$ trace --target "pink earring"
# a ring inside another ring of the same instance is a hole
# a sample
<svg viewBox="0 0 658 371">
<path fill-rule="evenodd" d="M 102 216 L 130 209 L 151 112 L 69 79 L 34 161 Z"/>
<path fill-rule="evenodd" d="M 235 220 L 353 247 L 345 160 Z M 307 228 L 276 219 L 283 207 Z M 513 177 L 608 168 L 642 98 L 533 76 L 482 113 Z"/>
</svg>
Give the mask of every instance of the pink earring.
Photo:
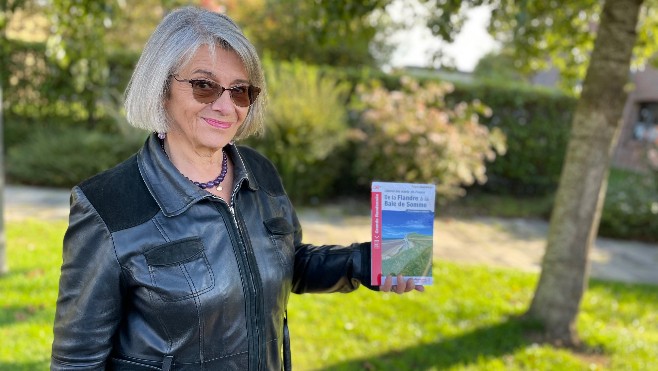
<svg viewBox="0 0 658 371">
<path fill-rule="evenodd" d="M 164 132 L 158 132 L 157 135 L 159 139 L 164 140 L 166 137 L 166 133 Z"/>
</svg>

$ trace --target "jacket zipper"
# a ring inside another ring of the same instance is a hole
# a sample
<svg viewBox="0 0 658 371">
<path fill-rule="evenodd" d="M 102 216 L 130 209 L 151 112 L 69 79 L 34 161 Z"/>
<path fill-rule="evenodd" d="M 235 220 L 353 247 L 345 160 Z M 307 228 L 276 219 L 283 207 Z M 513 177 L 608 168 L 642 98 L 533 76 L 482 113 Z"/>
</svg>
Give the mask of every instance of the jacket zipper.
<svg viewBox="0 0 658 371">
<path fill-rule="evenodd" d="M 247 336 L 249 355 L 249 370 L 259 370 L 263 368 L 261 362 L 266 353 L 263 329 L 263 321 L 264 319 L 262 297 L 262 288 L 260 276 L 253 251 L 248 239 L 244 237 L 243 232 L 245 228 L 234 206 L 235 202 L 235 196 L 239 187 L 239 183 L 232 193 L 232 201 L 230 205 L 226 204 L 231 216 L 231 222 L 233 229 L 229 229 L 234 255 L 236 259 L 240 273 L 243 278 L 243 292 L 246 303 L 246 314 Z"/>
<path fill-rule="evenodd" d="M 238 232 L 240 237 L 243 242 L 241 251 L 244 255 L 252 284 L 249 288 L 253 288 L 253 295 L 252 299 L 253 308 L 249 309 L 255 313 L 251 319 L 253 323 L 254 336 L 250 338 L 250 347 L 255 347 L 254 355 L 250 357 L 250 369 L 252 369 L 252 365 L 256 365 L 255 370 L 259 370 L 263 369 L 262 361 L 266 354 L 266 347 L 264 321 L 265 317 L 264 311 L 262 282 L 259 271 L 254 252 L 249 239 L 244 237 L 242 232 L 246 230 L 243 219 L 239 216 L 239 212 L 234 209 L 234 217 L 238 227 Z"/>
</svg>

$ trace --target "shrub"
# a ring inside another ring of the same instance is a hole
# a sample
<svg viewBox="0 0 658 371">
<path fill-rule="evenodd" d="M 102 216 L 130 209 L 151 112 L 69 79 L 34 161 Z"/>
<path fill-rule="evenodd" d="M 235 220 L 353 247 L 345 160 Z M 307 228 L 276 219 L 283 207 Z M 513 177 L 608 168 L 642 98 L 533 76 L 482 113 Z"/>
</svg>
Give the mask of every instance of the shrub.
<svg viewBox="0 0 658 371">
<path fill-rule="evenodd" d="M 332 73 L 355 84 L 363 83 L 369 80 L 379 80 L 389 91 L 402 90 L 400 83 L 402 74 L 413 76 L 423 85 L 445 81 L 454 82 L 454 90 L 445 96 L 447 106 L 456 105 L 460 102 L 479 101 L 491 109 L 492 114 L 487 117 L 481 117 L 481 123 L 490 128 L 499 128 L 507 137 L 507 148 L 506 155 L 498 158 L 487 166 L 487 182 L 482 186 L 474 187 L 491 193 L 530 196 L 545 196 L 554 192 L 558 184 L 570 131 L 573 112 L 577 101 L 575 97 L 567 95 L 555 89 L 528 85 L 516 82 L 510 82 L 474 80 L 467 76 L 420 69 L 411 69 L 390 74 L 385 74 L 370 70 L 344 69 Z"/>
<path fill-rule="evenodd" d="M 277 167 L 282 177 L 284 185 L 293 200 L 306 201 L 328 195 L 339 170 L 339 165 L 330 159 L 331 155 L 346 142 L 347 126 L 347 117 L 345 103 L 348 91 L 348 85 L 322 75 L 316 67 L 306 65 L 300 62 L 291 63 L 281 62 L 277 64 L 266 58 L 264 62 L 270 103 L 266 118 L 266 133 L 264 138 L 252 139 L 247 142 L 265 154 Z"/>
<path fill-rule="evenodd" d="M 507 138 L 507 154 L 488 166 L 489 181 L 482 187 L 488 191 L 498 193 L 507 193 L 519 195 L 545 195 L 554 192 L 558 185 L 569 137 L 573 112 L 576 102 L 575 98 L 551 89 L 509 83 L 480 82 L 468 84 L 458 84 L 452 94 L 446 98 L 449 102 L 467 101 L 477 99 L 492 109 L 492 115 L 483 119 L 483 124 L 490 128 L 499 128 Z"/>
<path fill-rule="evenodd" d="M 650 174 L 636 173 L 618 169 L 611 169 L 604 207 L 603 207 L 599 229 L 599 235 L 613 238 L 639 240 L 651 242 L 658 242 L 658 177 Z"/>
<path fill-rule="evenodd" d="M 138 58 L 138 54 L 122 51 L 111 51 L 108 57 L 109 76 L 104 86 L 97 89 L 81 91 L 74 86 L 75 77 L 71 71 L 58 65 L 46 56 L 46 45 L 41 42 L 25 42 L 7 39 L 3 45 L 8 53 L 0 55 L 0 78 L 5 89 L 4 96 L 5 114 L 10 117 L 19 117 L 23 120 L 34 123 L 36 127 L 45 126 L 43 122 L 51 123 L 54 119 L 75 127 L 81 123 L 91 127 L 105 129 L 111 111 L 107 111 L 103 104 L 108 92 L 122 92 L 126 86 L 134 65 Z"/>
<path fill-rule="evenodd" d="M 77 128 L 64 129 L 36 130 L 27 141 L 10 149 L 8 153 L 7 174 L 9 181 L 22 184 L 58 187 L 70 187 L 95 174 L 112 167 L 136 152 L 147 136 L 125 136 L 117 134 L 111 134 Z"/>
<path fill-rule="evenodd" d="M 435 183 L 440 197 L 453 198 L 464 193 L 462 186 L 486 182 L 485 161 L 493 161 L 497 154 L 504 154 L 506 148 L 504 135 L 497 127 L 490 130 L 479 122 L 480 115 L 490 115 L 490 110 L 479 102 L 459 103 L 449 108 L 443 98 L 453 89 L 451 84 L 429 83 L 422 87 L 413 79 L 404 78 L 401 82 L 402 90 L 389 91 L 381 87 L 368 88 L 358 87 L 359 101 L 356 106 L 362 105 L 362 116 L 357 154 L 354 168 L 361 182 L 369 182 L 373 180 Z"/>
</svg>

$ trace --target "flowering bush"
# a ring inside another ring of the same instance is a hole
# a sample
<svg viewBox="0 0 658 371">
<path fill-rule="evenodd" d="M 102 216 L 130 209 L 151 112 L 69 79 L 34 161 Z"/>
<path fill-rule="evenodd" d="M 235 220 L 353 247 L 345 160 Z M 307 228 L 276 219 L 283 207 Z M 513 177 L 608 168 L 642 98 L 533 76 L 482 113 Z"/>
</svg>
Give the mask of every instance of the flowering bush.
<svg viewBox="0 0 658 371">
<path fill-rule="evenodd" d="M 352 138 L 358 141 L 356 162 L 354 166 L 359 182 L 368 183 L 373 180 L 435 183 L 439 197 L 452 198 L 465 194 L 463 186 L 487 182 L 485 161 L 491 161 L 506 151 L 505 135 L 497 128 L 490 130 L 479 122 L 480 115 L 491 115 L 490 109 L 478 101 L 457 103 L 454 107 L 447 107 L 444 97 L 452 91 L 453 85 L 446 83 L 429 83 L 422 87 L 412 79 L 402 78 L 400 91 L 390 91 L 378 86 L 367 88 L 361 85 L 357 89 L 358 101 L 355 106 L 361 113 L 361 120 Z"/>
</svg>

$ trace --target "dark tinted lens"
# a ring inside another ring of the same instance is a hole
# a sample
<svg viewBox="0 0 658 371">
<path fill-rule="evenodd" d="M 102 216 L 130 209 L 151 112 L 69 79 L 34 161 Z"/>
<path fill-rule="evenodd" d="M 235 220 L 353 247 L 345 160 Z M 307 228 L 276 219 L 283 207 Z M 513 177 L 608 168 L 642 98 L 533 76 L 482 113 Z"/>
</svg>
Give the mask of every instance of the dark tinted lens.
<svg viewBox="0 0 658 371">
<path fill-rule="evenodd" d="M 229 90 L 230 96 L 235 105 L 242 107 L 248 107 L 254 102 L 260 91 L 260 89 L 251 85 L 241 85 L 228 88 L 224 88 L 220 85 L 212 81 L 198 79 L 200 80 L 188 80 L 192 87 L 193 97 L 199 102 L 205 104 L 210 104 L 217 100 L 225 90 Z"/>
<path fill-rule="evenodd" d="M 205 80 L 189 80 L 193 90 L 193 96 L 198 102 L 206 104 L 214 102 L 219 96 L 223 92 L 223 88 L 218 84 Z"/>
<path fill-rule="evenodd" d="M 251 103 L 255 102 L 255 101 L 259 94 L 261 90 L 257 87 L 252 85 L 250 85 L 248 91 L 249 98 Z"/>
<path fill-rule="evenodd" d="M 230 94 L 233 101 L 237 106 L 244 107 L 248 107 L 251 103 L 249 92 L 250 86 L 235 86 L 230 88 L 229 87 Z"/>
</svg>

